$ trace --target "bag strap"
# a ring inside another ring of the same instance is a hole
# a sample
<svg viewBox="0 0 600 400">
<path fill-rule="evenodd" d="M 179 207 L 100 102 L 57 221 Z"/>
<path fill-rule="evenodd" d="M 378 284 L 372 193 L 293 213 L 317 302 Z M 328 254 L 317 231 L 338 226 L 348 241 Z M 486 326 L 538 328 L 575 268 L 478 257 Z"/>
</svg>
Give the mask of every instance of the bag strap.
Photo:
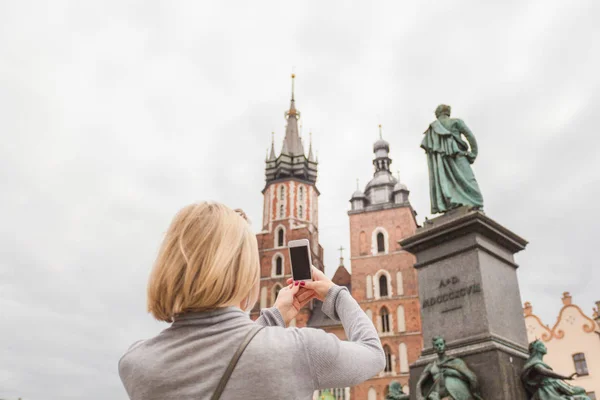
<svg viewBox="0 0 600 400">
<path fill-rule="evenodd" d="M 250 330 L 246 335 L 236 351 L 223 375 L 216 389 L 211 398 L 211 400 L 216 400 L 220 399 L 220 397 L 230 377 L 242 354 L 245 350 L 248 345 L 257 333 L 265 327 L 257 324 L 258 325 L 253 326 Z"/>
</svg>

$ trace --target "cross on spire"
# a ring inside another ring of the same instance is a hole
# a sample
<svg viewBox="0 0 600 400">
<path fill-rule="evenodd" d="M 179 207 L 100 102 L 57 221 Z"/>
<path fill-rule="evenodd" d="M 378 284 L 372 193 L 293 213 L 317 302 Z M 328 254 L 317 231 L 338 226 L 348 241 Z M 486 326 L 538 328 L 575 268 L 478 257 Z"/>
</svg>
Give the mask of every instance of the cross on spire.
<svg viewBox="0 0 600 400">
<path fill-rule="evenodd" d="M 343 257 L 343 250 L 344 250 L 343 246 L 339 246 L 341 247 L 338 249 L 340 252 L 340 264 L 338 265 L 342 266 L 344 265 L 343 260 L 344 260 Z"/>
</svg>

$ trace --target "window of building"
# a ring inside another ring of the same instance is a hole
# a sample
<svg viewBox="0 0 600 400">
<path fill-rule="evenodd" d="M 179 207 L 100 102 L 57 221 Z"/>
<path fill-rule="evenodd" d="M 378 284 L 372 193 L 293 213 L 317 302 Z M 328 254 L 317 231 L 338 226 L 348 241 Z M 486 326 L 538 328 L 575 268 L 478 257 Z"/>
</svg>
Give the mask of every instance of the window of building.
<svg viewBox="0 0 600 400">
<path fill-rule="evenodd" d="M 380 312 L 381 324 L 381 331 L 385 333 L 390 332 L 390 320 L 389 313 L 386 307 L 382 307 L 382 308 Z"/>
<path fill-rule="evenodd" d="M 397 281 L 397 293 L 400 297 L 401 296 L 404 294 L 403 281 L 403 277 L 401 272 L 399 270 L 396 275 Z"/>
<path fill-rule="evenodd" d="M 263 286 L 261 289 L 260 300 L 260 308 L 262 309 L 267 307 L 267 288 Z"/>
<path fill-rule="evenodd" d="M 280 205 L 279 214 L 279 218 L 284 218 L 284 205 Z"/>
<path fill-rule="evenodd" d="M 576 371 L 579 376 L 585 376 L 589 374 L 587 365 L 584 353 L 577 353 L 573 355 L 573 359 Z"/>
<path fill-rule="evenodd" d="M 404 332 L 406 331 L 406 327 L 405 314 L 404 307 L 400 304 L 397 309 L 397 318 L 398 332 Z"/>
<path fill-rule="evenodd" d="M 383 297 L 388 296 L 388 287 L 387 276 L 383 274 L 379 277 L 379 293 L 380 297 Z"/>
<path fill-rule="evenodd" d="M 385 355 L 386 363 L 384 371 L 387 372 L 391 372 L 392 370 L 392 357 L 390 348 L 388 345 L 384 345 L 384 351 Z"/>
<path fill-rule="evenodd" d="M 298 196 L 300 201 L 303 201 L 304 199 L 304 188 L 302 186 L 299 188 L 299 192 Z"/>
<path fill-rule="evenodd" d="M 377 400 L 377 395 L 376 390 L 372 387 L 371 387 L 368 392 L 368 400 Z"/>
<path fill-rule="evenodd" d="M 278 294 L 281 289 L 281 286 L 278 284 L 273 287 L 272 296 L 272 304 L 274 304 L 277 298 Z"/>
<path fill-rule="evenodd" d="M 298 210 L 298 215 L 301 220 L 303 217 L 303 209 L 302 205 L 299 205 Z"/>
<path fill-rule="evenodd" d="M 367 246 L 366 233 L 363 231 L 361 231 L 359 235 L 359 247 L 360 255 L 366 255 L 367 253 Z"/>
<path fill-rule="evenodd" d="M 284 200 L 285 198 L 285 188 L 284 186 L 280 186 L 280 200 Z"/>
<path fill-rule="evenodd" d="M 407 351 L 407 347 L 405 343 L 401 343 L 399 346 L 400 369 L 400 373 L 407 373 L 409 372 L 409 368 Z"/>
<path fill-rule="evenodd" d="M 380 233 L 377 233 L 377 252 L 380 253 L 384 253 L 385 251 L 385 243 L 384 236 L 382 232 L 378 232 Z"/>
<path fill-rule="evenodd" d="M 279 228 L 277 234 L 277 246 L 279 247 L 283 247 L 284 245 L 285 240 L 284 235 L 284 230 L 283 228 Z"/>
<path fill-rule="evenodd" d="M 282 276 L 283 274 L 283 258 L 280 256 L 279 255 L 276 259 L 276 263 L 275 274 L 277 276 Z"/>
</svg>

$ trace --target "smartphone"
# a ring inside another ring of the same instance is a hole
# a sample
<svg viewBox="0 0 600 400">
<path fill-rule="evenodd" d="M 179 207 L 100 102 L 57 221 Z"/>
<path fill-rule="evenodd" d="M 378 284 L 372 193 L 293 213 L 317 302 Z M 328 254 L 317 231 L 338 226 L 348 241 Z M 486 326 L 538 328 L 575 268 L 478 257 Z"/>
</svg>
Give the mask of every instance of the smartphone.
<svg viewBox="0 0 600 400">
<path fill-rule="evenodd" d="M 310 251 L 310 244 L 308 239 L 300 239 L 288 242 L 288 245 L 291 263 L 292 276 L 294 281 L 312 281 L 312 271 L 311 267 L 312 265 Z"/>
</svg>

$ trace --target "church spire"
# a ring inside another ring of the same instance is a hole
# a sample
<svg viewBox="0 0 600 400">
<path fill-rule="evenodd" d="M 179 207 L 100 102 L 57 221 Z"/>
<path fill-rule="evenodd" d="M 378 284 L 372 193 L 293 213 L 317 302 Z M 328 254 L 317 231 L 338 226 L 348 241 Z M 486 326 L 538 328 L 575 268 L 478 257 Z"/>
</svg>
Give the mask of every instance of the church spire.
<svg viewBox="0 0 600 400">
<path fill-rule="evenodd" d="M 270 153 L 269 158 L 269 160 L 275 160 L 276 158 L 275 154 L 274 141 L 274 132 L 272 132 L 272 140 Z"/>
<path fill-rule="evenodd" d="M 287 120 L 287 124 L 284 138 L 280 154 L 276 155 L 274 147 L 274 139 L 272 139 L 270 151 L 267 156 L 268 158 L 265 171 L 267 186 L 273 181 L 292 178 L 310 183 L 315 185 L 317 178 L 318 150 L 315 155 L 312 146 L 312 132 L 310 138 L 308 156 L 305 154 L 303 142 L 301 136 L 301 127 L 299 123 L 300 113 L 295 106 L 295 75 L 292 74 L 291 100 L 289 110 L 286 111 L 285 116 Z"/>
<path fill-rule="evenodd" d="M 312 143 L 312 132 L 313 131 L 309 132 L 309 149 L 308 160 L 312 162 L 314 162 L 315 161 L 313 156 Z"/>
<path fill-rule="evenodd" d="M 287 122 L 286 132 L 282 149 L 282 154 L 288 154 L 292 156 L 303 155 L 305 154 L 303 145 L 299 135 L 298 124 L 298 120 L 300 117 L 300 113 L 295 106 L 295 96 L 294 92 L 295 86 L 295 74 L 291 74 L 292 82 L 292 88 L 290 108 L 285 114 Z"/>
</svg>

